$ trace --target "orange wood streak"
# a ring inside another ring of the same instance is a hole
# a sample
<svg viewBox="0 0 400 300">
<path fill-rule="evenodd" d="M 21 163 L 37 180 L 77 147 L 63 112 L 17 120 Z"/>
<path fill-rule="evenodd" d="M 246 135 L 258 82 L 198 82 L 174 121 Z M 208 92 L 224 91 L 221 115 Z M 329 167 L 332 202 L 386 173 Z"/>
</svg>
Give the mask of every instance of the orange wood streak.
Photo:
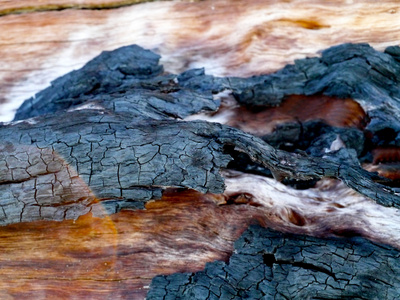
<svg viewBox="0 0 400 300">
<path fill-rule="evenodd" d="M 234 242 L 254 219 L 260 219 L 262 213 L 252 206 L 242 205 L 217 206 L 222 196 L 204 195 L 194 191 L 173 191 L 166 194 L 161 200 L 148 203 L 145 210 L 129 211 L 122 211 L 104 218 L 97 218 L 89 214 L 79 217 L 76 221 L 66 220 L 61 222 L 53 221 L 39 221 L 28 223 L 21 223 L 0 227 L 0 299 L 11 297 L 18 299 L 59 298 L 88 299 L 103 299 L 112 297 L 114 299 L 143 299 L 147 291 L 147 286 L 155 275 L 202 270 L 207 262 L 218 260 L 227 260 L 232 250 Z"/>
<path fill-rule="evenodd" d="M 373 159 L 373 164 L 386 163 L 396 162 L 400 162 L 400 148 L 398 147 L 380 147 L 382 148 L 377 148 L 372 151 Z"/>
<path fill-rule="evenodd" d="M 366 114 L 360 105 L 355 101 L 351 99 L 342 99 L 321 95 L 306 96 L 302 95 L 292 95 L 285 99 L 279 107 L 267 108 L 255 112 L 243 107 L 236 107 L 234 115 L 228 124 L 254 134 L 260 135 L 267 134 L 273 131 L 276 125 L 285 122 L 294 122 L 298 121 L 303 122 L 311 120 L 320 120 L 330 125 L 340 127 L 353 127 L 362 129 L 365 125 L 366 119 Z"/>
<path fill-rule="evenodd" d="M 371 166 L 372 170 L 378 172 L 380 176 L 385 177 L 398 183 L 400 180 L 400 147 L 383 147 L 377 148 L 372 151 L 373 159 L 373 166 Z"/>
<path fill-rule="evenodd" d="M 394 163 L 392 164 L 385 164 L 379 165 L 377 169 L 376 170 L 379 174 L 379 175 L 387 178 L 396 182 L 398 187 L 398 185 L 400 181 L 400 163 Z"/>
<path fill-rule="evenodd" d="M 381 176 L 389 179 L 392 180 L 391 185 L 396 186 L 398 187 L 400 183 L 400 162 L 390 162 L 388 163 L 369 164 L 365 164 L 364 163 L 363 168 L 371 172 L 377 172 Z"/>
<path fill-rule="evenodd" d="M 191 190 L 170 189 L 164 192 L 162 199 L 148 202 L 144 210 L 127 210 L 101 218 L 93 217 L 91 213 L 81 216 L 77 220 L 24 222 L 0 227 L 0 299 L 143 299 L 146 294 L 152 278 L 159 274 L 170 274 L 178 272 L 195 272 L 204 269 L 206 263 L 217 260 L 226 261 L 232 253 L 234 242 L 250 224 L 258 222 L 263 226 L 273 228 L 280 231 L 319 236 L 329 236 L 350 230 L 378 242 L 387 242 L 399 247 L 400 241 L 388 233 L 388 226 L 370 224 L 365 216 L 386 209 L 373 203 L 347 188 L 340 188 L 337 181 L 329 181 L 310 194 L 284 186 L 271 179 L 254 175 L 233 173 L 231 177 L 225 173 L 227 189 L 223 195 L 204 194 Z M 361 208 L 349 208 L 353 205 L 361 205 Z M 367 210 L 372 204 L 374 211 Z M 363 221 L 366 227 L 358 225 Z"/>
</svg>

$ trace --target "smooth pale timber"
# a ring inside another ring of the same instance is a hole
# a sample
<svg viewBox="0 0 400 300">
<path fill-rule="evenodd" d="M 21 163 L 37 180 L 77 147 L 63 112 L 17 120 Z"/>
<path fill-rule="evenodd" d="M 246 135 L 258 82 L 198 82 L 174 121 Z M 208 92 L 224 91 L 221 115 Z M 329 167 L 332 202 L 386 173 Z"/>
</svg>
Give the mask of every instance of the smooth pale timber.
<svg viewBox="0 0 400 300">
<path fill-rule="evenodd" d="M 40 1 L 40 5 L 35 1 L 0 1 L 0 55 L 0 100 L 3 104 L 0 111 L 0 121 L 10 121 L 16 108 L 25 100 L 50 84 L 52 80 L 72 70 L 77 69 L 104 50 L 111 50 L 124 45 L 137 44 L 161 54 L 166 71 L 178 73 L 190 68 L 205 67 L 208 74 L 219 76 L 247 76 L 271 72 L 281 68 L 295 59 L 318 55 L 319 51 L 339 43 L 369 43 L 378 50 L 400 43 L 400 11 L 396 1 L 253 1 L 191 1 L 153 2 L 107 10 L 74 9 L 56 10 L 71 7 L 113 7 L 135 1 Z M 25 10 L 30 13 L 14 14 Z"/>
<path fill-rule="evenodd" d="M 400 241 L 398 235 L 400 214 L 397 210 L 380 206 L 350 190 L 337 181 L 323 181 L 309 193 L 288 188 L 271 179 L 253 175 L 227 174 L 227 188 L 224 194 L 202 194 L 198 192 L 170 190 L 164 194 L 162 200 L 146 203 L 146 210 L 124 211 L 101 218 L 89 213 L 75 220 L 23 222 L 0 227 L 0 299 L 46 299 L 51 298 L 96 299 L 144 299 L 153 276 L 181 272 L 194 272 L 202 270 L 207 262 L 218 260 L 227 261 L 232 253 L 234 243 L 251 223 L 256 223 L 286 232 L 326 236 L 333 231 L 341 231 L 341 224 L 376 242 L 384 242 L 400 249 Z M 14 111 L 23 101 L 50 84 L 55 78 L 81 66 L 104 50 L 109 50 L 135 43 L 161 54 L 166 72 L 179 73 L 190 68 L 205 67 L 207 73 L 218 76 L 248 76 L 273 72 L 296 59 L 319 55 L 319 51 L 333 45 L 348 42 L 369 43 L 378 50 L 400 43 L 400 13 L 395 1 L 247 1 L 155 2 L 126 6 L 132 1 L 41 1 L 39 7 L 35 1 L 0 1 L 0 62 L 1 120 L 12 120 Z M 123 6 L 108 10 L 93 10 L 108 7 Z M 341 207 L 340 214 L 333 214 Z"/>
</svg>

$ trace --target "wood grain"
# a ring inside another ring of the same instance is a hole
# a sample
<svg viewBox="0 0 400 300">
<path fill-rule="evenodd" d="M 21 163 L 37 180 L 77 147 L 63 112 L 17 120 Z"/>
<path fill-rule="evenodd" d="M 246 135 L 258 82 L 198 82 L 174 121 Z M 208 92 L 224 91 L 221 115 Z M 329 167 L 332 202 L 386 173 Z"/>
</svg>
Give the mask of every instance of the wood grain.
<svg viewBox="0 0 400 300">
<path fill-rule="evenodd" d="M 228 180 L 229 187 L 224 195 L 201 194 L 193 191 L 168 190 L 161 200 L 148 203 L 145 210 L 124 211 L 102 218 L 94 217 L 89 213 L 75 220 L 26 222 L 0 227 L 0 299 L 92 298 L 113 299 L 143 299 L 153 276 L 181 272 L 195 272 L 203 269 L 206 263 L 217 260 L 227 261 L 233 250 L 233 243 L 251 223 L 256 222 L 285 231 L 318 235 L 356 233 L 380 242 L 384 241 L 399 248 L 400 242 L 396 235 L 400 217 L 399 212 L 374 205 L 372 201 L 334 183 L 321 182 L 320 192 L 312 190 L 313 199 L 301 191 L 290 191 L 273 181 L 274 190 L 266 188 L 269 179 L 258 180 L 252 175 L 237 182 Z M 134 43 L 161 53 L 166 71 L 177 73 L 193 67 L 205 67 L 207 73 L 222 76 L 247 76 L 275 71 L 299 58 L 318 55 L 319 51 L 335 44 L 350 42 L 354 43 L 367 42 L 379 50 L 400 43 L 400 22 L 398 6 L 395 1 L 265 1 L 257 0 L 247 1 L 155 2 L 104 10 L 89 9 L 118 2 L 111 1 L 71 1 L 45 1 L 39 6 L 33 1 L 0 1 L 0 70 L 0 120 L 10 120 L 14 111 L 22 101 L 49 85 L 55 78 L 81 66 L 102 51 Z M 118 7 L 135 1 L 119 1 Z"/>
<path fill-rule="evenodd" d="M 93 217 L 90 213 L 79 218 L 75 221 L 41 221 L 26 223 L 20 223 L 0 228 L 0 295 L 2 299 L 55 299 L 144 299 L 151 279 L 158 274 L 169 274 L 177 272 L 192 272 L 202 270 L 207 262 L 218 260 L 227 260 L 233 249 L 233 243 L 242 233 L 252 221 L 252 215 L 256 213 L 256 208 L 249 206 L 217 206 L 213 195 L 203 195 L 194 191 L 170 191 L 159 201 L 147 205 L 146 210 L 124 211 L 102 218 Z"/>
<path fill-rule="evenodd" d="M 236 1 L 219 0 L 195 2 L 153 2 L 107 10 L 74 9 L 7 15 L 0 18 L 0 73 L 1 107 L 0 120 L 11 120 L 13 112 L 21 102 L 47 86 L 55 78 L 81 66 L 102 51 L 134 43 L 161 53 L 166 71 L 177 73 L 193 67 L 205 67 L 208 73 L 220 76 L 232 75 L 243 76 L 272 72 L 299 58 L 318 55 L 319 51 L 332 45 L 346 42 L 359 43 L 369 43 L 377 49 L 382 50 L 387 46 L 400 44 L 400 22 L 398 7 L 394 1 L 307 1 L 302 0 L 292 1 Z M 15 7 L 19 5 L 4 1 L 0 5 L 0 9 L 9 6 Z M 76 3 L 73 1 L 58 1 L 62 3 Z"/>
</svg>

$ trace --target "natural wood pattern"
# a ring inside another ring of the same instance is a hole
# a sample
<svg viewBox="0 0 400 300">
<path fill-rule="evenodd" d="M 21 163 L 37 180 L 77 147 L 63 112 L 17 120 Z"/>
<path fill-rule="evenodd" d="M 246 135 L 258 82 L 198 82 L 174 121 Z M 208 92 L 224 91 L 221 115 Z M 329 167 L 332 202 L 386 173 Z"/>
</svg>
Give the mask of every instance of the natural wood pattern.
<svg viewBox="0 0 400 300">
<path fill-rule="evenodd" d="M 94 218 L 90 213 L 73 221 L 43 221 L 23 223 L 0 227 L 0 295 L 3 300 L 10 296 L 16 299 L 60 298 L 67 299 L 107 298 L 120 299 L 144 299 L 151 279 L 158 274 L 169 274 L 177 272 L 198 271 L 204 268 L 206 262 L 217 260 L 227 260 L 233 249 L 233 243 L 242 233 L 252 221 L 252 215 L 256 213 L 256 208 L 249 206 L 217 206 L 213 195 L 206 196 L 194 191 L 180 192 L 171 191 L 164 196 L 162 200 L 147 205 L 146 210 L 125 211 L 102 218 Z"/>
<path fill-rule="evenodd" d="M 0 51 L 1 63 L 0 78 L 1 102 L 8 104 L 2 106 L 1 120 L 10 120 L 13 112 L 21 102 L 48 85 L 57 77 L 79 67 L 103 50 L 110 50 L 121 46 L 135 43 L 158 52 L 163 56 L 163 63 L 167 71 L 178 73 L 191 67 L 205 67 L 208 73 L 221 76 L 226 75 L 246 76 L 274 71 L 298 58 L 317 55 L 319 51 L 332 45 L 347 42 L 359 43 L 364 42 L 369 43 L 377 49 L 382 51 L 386 46 L 400 44 L 400 20 L 396 1 L 352 1 L 284 1 L 235 1 L 219 0 L 195 2 L 156 2 L 109 10 L 63 10 L 4 16 L 0 18 Z M 3 1 L 1 8 L 11 4 Z"/>
<path fill-rule="evenodd" d="M 233 249 L 233 242 L 251 222 L 257 222 L 280 230 L 324 236 L 328 234 L 342 236 L 359 234 L 378 242 L 384 242 L 399 247 L 400 243 L 397 237 L 399 216 L 397 210 L 385 208 L 340 186 L 337 182 L 322 182 L 318 191 L 313 190 L 315 198 L 309 197 L 305 192 L 286 189 L 271 179 L 258 180 L 253 175 L 240 181 L 228 180 L 229 187 L 224 195 L 205 195 L 192 191 L 169 190 L 161 200 L 147 203 L 146 210 L 124 211 L 102 218 L 93 217 L 90 213 L 73 220 L 21 223 L 0 227 L 0 298 L 30 299 L 35 298 L 72 298 L 77 299 L 100 298 L 143 299 L 153 276 L 178 272 L 193 272 L 203 269 L 206 262 L 219 259 L 226 261 Z M 387 46 L 399 43 L 399 23 L 396 3 L 387 1 L 378 3 L 355 1 L 349 5 L 344 2 L 296 1 L 282 3 L 274 1 L 235 2 L 227 1 L 206 1 L 198 3 L 151 3 L 111 10 L 67 10 L 3 16 L 0 20 L 1 93 L 11 109 L 46 85 L 54 78 L 80 66 L 101 51 L 132 43 L 136 43 L 156 50 L 161 54 L 167 71 L 179 72 L 191 67 L 205 67 L 210 74 L 245 76 L 273 71 L 300 57 L 318 55 L 318 51 L 331 45 L 344 42 L 368 42 L 381 51 Z M 275 189 L 266 189 L 268 180 Z"/>
</svg>

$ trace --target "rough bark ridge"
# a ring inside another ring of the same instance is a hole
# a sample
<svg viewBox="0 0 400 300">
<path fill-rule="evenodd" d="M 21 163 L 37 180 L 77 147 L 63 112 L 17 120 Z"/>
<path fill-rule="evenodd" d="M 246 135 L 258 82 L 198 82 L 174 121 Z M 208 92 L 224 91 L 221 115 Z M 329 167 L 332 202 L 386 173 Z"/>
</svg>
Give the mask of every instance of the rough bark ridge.
<svg viewBox="0 0 400 300">
<path fill-rule="evenodd" d="M 275 231 L 257 226 L 251 226 L 235 243 L 235 252 L 227 263 L 219 261 L 207 264 L 204 271 L 193 273 L 179 273 L 167 276 L 158 276 L 153 279 L 150 289 L 146 299 L 163 299 L 167 300 L 178 299 L 245 299 L 397 299 L 400 282 L 400 265 L 398 261 L 399 253 L 397 249 L 375 244 L 360 238 L 342 239 L 319 239 L 311 237 L 280 233 Z"/>
</svg>

